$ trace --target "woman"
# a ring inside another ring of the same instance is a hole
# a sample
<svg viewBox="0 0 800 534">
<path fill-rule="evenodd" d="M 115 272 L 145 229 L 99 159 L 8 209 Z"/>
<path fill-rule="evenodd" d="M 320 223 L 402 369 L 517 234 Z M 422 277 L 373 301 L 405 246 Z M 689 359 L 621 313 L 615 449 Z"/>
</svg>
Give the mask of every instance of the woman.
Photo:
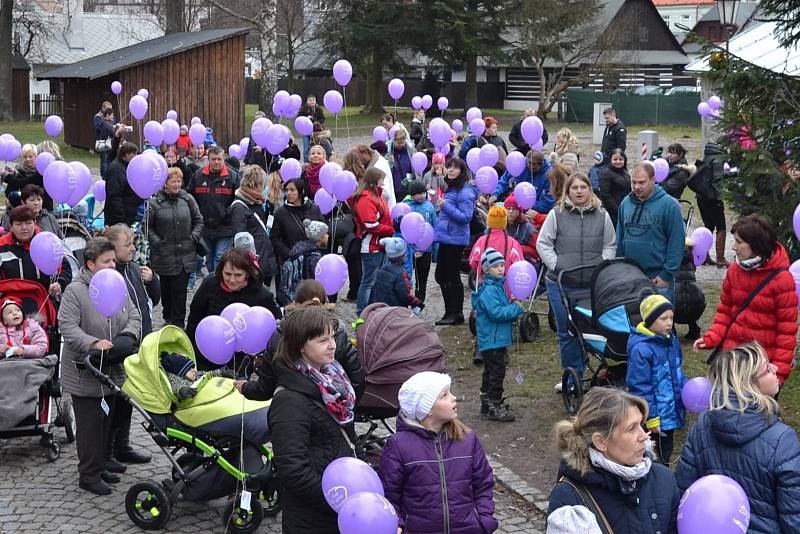
<svg viewBox="0 0 800 534">
<path fill-rule="evenodd" d="M 253 237 L 261 275 L 266 285 L 269 285 L 272 278 L 276 273 L 278 267 L 266 223 L 267 215 L 263 207 L 265 200 L 263 192 L 266 185 L 266 172 L 257 165 L 249 165 L 244 168 L 239 188 L 234 192 L 235 200 L 231 203 L 230 210 L 231 224 L 234 235 L 243 232 L 250 233 Z"/>
<path fill-rule="evenodd" d="M 357 305 L 356 314 L 360 315 L 364 308 L 368 305 L 378 269 L 384 264 L 385 255 L 383 246 L 379 242 L 381 238 L 393 236 L 394 232 L 389 206 L 382 195 L 382 182 L 387 178 L 384 172 L 376 167 L 371 167 L 366 170 L 351 199 L 357 236 L 361 239 L 360 251 L 362 276 L 357 295 Z"/>
<path fill-rule="evenodd" d="M 149 229 L 148 238 L 150 244 L 152 269 L 159 275 L 161 282 L 162 304 L 162 315 L 165 323 L 183 328 L 186 310 L 187 285 L 190 274 L 194 272 L 197 259 L 197 245 L 202 239 L 203 219 L 195 199 L 182 188 L 183 176 L 179 168 L 173 167 L 168 170 L 168 178 L 163 188 L 154 198 L 149 201 L 148 210 Z"/>
<path fill-rule="evenodd" d="M 265 199 L 265 208 L 269 214 L 274 216 L 274 215 L 279 207 L 283 206 L 285 198 L 282 178 L 281 178 L 279 170 L 273 172 L 269 172 L 267 180 L 267 184 L 264 191 Z"/>
<path fill-rule="evenodd" d="M 498 135 L 498 122 L 494 117 L 488 116 L 484 119 L 485 129 L 483 137 L 487 143 L 492 144 L 503 151 L 504 155 L 508 153 L 507 145 L 502 137 Z"/>
<path fill-rule="evenodd" d="M 266 352 L 261 359 L 261 364 L 256 371 L 258 377 L 256 381 L 237 381 L 236 386 L 245 397 L 252 400 L 267 400 L 272 398 L 276 385 L 273 361 L 278 351 L 283 332 L 279 325 L 276 335 L 271 338 Z M 356 399 L 360 398 L 366 387 L 366 383 L 361 364 L 356 349 L 351 342 L 344 325 L 339 321 L 334 336 L 336 344 L 335 359 L 343 368 L 355 391 Z M 320 307 L 333 313 L 334 305 L 328 303 L 324 288 L 320 282 L 309 279 L 301 282 L 296 289 L 294 302 L 289 304 L 285 309 L 287 316 L 297 310 L 309 307 Z"/>
<path fill-rule="evenodd" d="M 569 128 L 562 128 L 557 132 L 555 143 L 554 150 L 551 154 L 550 159 L 554 164 L 561 163 L 564 159 L 573 160 L 577 163 L 580 159 L 581 150 L 579 141 L 577 137 Z M 577 166 L 573 170 L 578 171 Z M 571 154 L 574 156 L 565 156 Z"/>
<path fill-rule="evenodd" d="M 397 129 L 405 132 L 408 139 L 409 135 L 408 130 L 401 122 L 397 121 L 395 114 L 390 112 L 388 112 L 381 116 L 381 123 L 386 130 L 389 138 L 392 138 L 392 134 L 390 132 L 393 127 L 397 126 Z"/>
<path fill-rule="evenodd" d="M 13 192 L 19 195 L 19 193 L 25 185 L 32 184 L 44 188 L 43 178 L 36 168 L 37 149 L 36 145 L 30 144 L 25 144 L 22 148 L 20 158 L 20 163 L 13 169 L 6 167 L 5 171 L 2 175 L 2 181 L 5 185 L 5 193 L 7 197 L 11 197 Z M 49 211 L 53 211 L 53 201 L 45 192 L 44 201 L 44 207 Z M 19 201 L 9 200 L 13 206 L 19 205 Z"/>
<path fill-rule="evenodd" d="M 306 185 L 302 179 L 295 179 L 284 183 L 285 203 L 275 211 L 273 226 L 270 236 L 277 260 L 277 265 L 281 265 L 289 256 L 291 250 L 296 243 L 307 239 L 303 223 L 305 219 L 324 221 L 319 207 L 307 198 Z"/>
<path fill-rule="evenodd" d="M 556 321 L 562 369 L 572 368 L 582 377 L 585 363 L 578 339 L 569 332 L 569 319 L 557 281 L 561 271 L 581 265 L 596 265 L 607 259 L 615 258 L 616 251 L 616 234 L 610 218 L 592 189 L 588 176 L 576 172 L 566 179 L 559 204 L 549 212 L 539 233 L 536 248 L 547 269 L 546 284 L 549 304 Z M 566 274 L 561 281 L 567 298 L 575 292 L 589 287 L 592 273 L 588 269 Z M 555 386 L 556 391 L 561 391 L 561 380 Z"/>
<path fill-rule="evenodd" d="M 60 239 L 65 239 L 56 217 L 52 212 L 43 209 L 44 198 L 46 194 L 40 186 L 33 184 L 28 184 L 21 189 L 21 197 L 22 205 L 31 209 L 34 213 L 36 226 L 42 231 L 51 232 Z M 10 229 L 11 225 L 10 220 L 10 213 L 6 212 L 2 224 L 3 228 Z"/>
<path fill-rule="evenodd" d="M 464 290 L 460 271 L 464 248 L 470 244 L 470 223 L 472 219 L 478 194 L 476 188 L 467 183 L 469 173 L 466 163 L 461 158 L 453 158 L 447 163 L 446 191 L 443 197 L 437 198 L 436 206 L 439 211 L 434 230 L 434 240 L 439 244 L 438 257 L 435 273 L 436 282 L 440 286 L 445 305 L 445 312 L 443 318 L 434 324 L 438 325 L 455 325 L 464 323 L 463 309 Z"/>
<path fill-rule="evenodd" d="M 191 171 L 188 168 L 183 160 L 178 157 L 177 149 L 173 146 L 170 146 L 164 153 L 164 158 L 169 168 L 176 167 L 182 172 L 182 188 L 185 188 L 192 175 Z"/>
<path fill-rule="evenodd" d="M 361 241 L 356 233 L 354 214 L 350 204 L 345 202 L 340 205 L 340 212 L 336 216 L 336 231 L 331 233 L 334 250 L 340 246 L 348 267 L 348 276 L 349 282 L 347 295 L 344 300 L 348 302 L 356 302 L 362 278 L 361 261 Z M 342 161 L 342 168 L 353 173 L 359 183 L 363 180 L 366 170 L 357 153 L 349 150 L 345 155 Z"/>
<path fill-rule="evenodd" d="M 669 195 L 679 200 L 690 178 L 696 171 L 696 167 L 687 163 L 686 156 L 686 150 L 680 143 L 675 143 L 668 146 L 666 151 L 665 158 L 669 164 L 669 171 L 667 176 L 660 185 Z"/>
<path fill-rule="evenodd" d="M 778 242 L 775 230 L 765 218 L 755 213 L 741 218 L 733 226 L 735 263 L 730 266 L 724 279 L 718 308 L 708 332 L 693 343 L 694 350 L 719 348 L 724 351 L 751 341 L 759 342 L 768 356 L 769 362 L 777 367 L 778 379 L 782 385 L 792 371 L 796 344 L 798 303 L 793 275 L 787 271 L 790 263 L 784 247 Z"/>
<path fill-rule="evenodd" d="M 312 199 L 321 187 L 319 176 L 322 167 L 327 163 L 327 156 L 323 147 L 318 145 L 312 145 L 309 149 L 308 163 L 305 166 L 302 177 L 308 186 L 309 190 L 309 195 Z"/>
<path fill-rule="evenodd" d="M 326 158 L 328 161 L 333 155 L 333 149 L 330 130 L 324 128 L 321 123 L 315 122 L 313 126 L 313 132 L 311 138 L 312 145 L 320 146 L 325 150 Z"/>
<path fill-rule="evenodd" d="M 624 152 L 620 149 L 616 149 L 611 152 L 610 162 L 601 172 L 599 179 L 600 192 L 599 196 L 613 223 L 616 226 L 619 207 L 623 200 L 631 191 L 631 178 L 627 168 L 627 158 Z"/>
<path fill-rule="evenodd" d="M 272 293 L 262 282 L 257 267 L 250 256 L 244 250 L 234 247 L 224 253 L 214 273 L 204 278 L 191 303 L 185 332 L 194 343 L 196 329 L 201 320 L 210 315 L 219 315 L 229 304 L 240 302 L 249 306 L 262 306 L 272 312 L 276 319 L 283 317 Z M 207 360 L 197 351 L 197 362 L 199 370 L 210 370 L 220 367 Z"/>
<path fill-rule="evenodd" d="M 336 513 L 328 506 L 322 491 L 322 475 L 327 465 L 337 458 L 355 456 L 352 442 L 355 436 L 353 424 L 355 400 L 355 393 L 341 365 L 335 360 L 338 320 L 320 307 L 305 307 L 289 313 L 282 325 L 283 334 L 275 364 L 275 369 L 278 388 L 271 403 L 269 418 L 276 469 L 280 472 L 280 490 L 282 509 L 282 533 L 287 534 L 335 534 L 339 532 Z"/>
<path fill-rule="evenodd" d="M 409 182 L 414 179 L 415 173 L 411 164 L 411 160 L 416 151 L 411 143 L 407 142 L 407 135 L 405 131 L 399 128 L 395 130 L 393 140 L 387 144 L 387 153 L 391 164 L 392 176 L 396 201 L 400 202 L 406 197 Z"/>
<path fill-rule="evenodd" d="M 61 379 L 66 392 L 70 393 L 74 410 L 77 441 L 79 484 L 81 488 L 98 495 L 109 495 L 112 489 L 106 484 L 120 481 L 118 477 L 104 469 L 114 415 L 115 395 L 87 370 L 80 370 L 76 365 L 90 355 L 94 364 L 118 383 L 125 379 L 122 364 L 125 357 L 137 352 L 141 326 L 137 308 L 128 296 L 122 309 L 109 319 L 95 309 L 89 294 L 89 284 L 94 274 L 104 269 L 115 267 L 115 247 L 108 239 L 102 237 L 89 240 L 84 251 L 84 266 L 78 278 L 69 285 L 63 295 L 58 314 L 59 329 L 63 340 Z"/>
<path fill-rule="evenodd" d="M 749 497 L 750 507 L 750 522 L 748 532 L 761 533 L 780 533 L 800 532 L 800 442 L 795 431 L 780 420 L 779 406 L 775 398 L 780 388 L 775 366 L 770 363 L 762 347 L 756 343 L 749 343 L 720 354 L 712 363 L 709 373 L 712 389 L 709 409 L 701 414 L 684 444 L 676 473 L 678 487 L 683 492 L 696 480 L 708 474 L 726 475 L 739 483 Z"/>
<path fill-rule="evenodd" d="M 559 470 L 559 482 L 550 495 L 547 521 L 548 531 L 569 532 L 601 532 L 599 525 L 605 526 L 602 532 L 649 534 L 677 532 L 677 513 L 680 497 L 674 478 L 668 467 L 653 461 L 649 434 L 643 430 L 649 408 L 644 400 L 617 389 L 596 386 L 587 393 L 575 420 L 558 422 L 555 429 L 557 445 L 562 454 Z"/>
</svg>

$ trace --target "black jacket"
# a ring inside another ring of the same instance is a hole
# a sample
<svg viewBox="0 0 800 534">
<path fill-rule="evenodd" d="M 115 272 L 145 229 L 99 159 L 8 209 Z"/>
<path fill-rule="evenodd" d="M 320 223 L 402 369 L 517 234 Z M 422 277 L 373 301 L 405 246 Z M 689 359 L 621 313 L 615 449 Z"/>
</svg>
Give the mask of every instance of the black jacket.
<svg viewBox="0 0 800 534">
<path fill-rule="evenodd" d="M 203 218 L 194 198 L 183 190 L 174 195 L 169 195 L 162 190 L 149 201 L 148 212 L 149 229 L 148 238 L 151 249 L 151 264 L 154 271 L 165 276 L 175 276 L 183 272 L 190 273 L 195 271 L 197 258 L 196 244 L 202 238 Z"/>
<path fill-rule="evenodd" d="M 174 165 L 170 165 L 169 167 L 175 167 L 182 171 L 182 188 L 186 188 L 190 179 L 191 179 L 193 173 L 188 167 L 183 159 L 178 159 Z"/>
<path fill-rule="evenodd" d="M 675 163 L 670 163 L 668 175 L 660 185 L 671 196 L 677 199 L 680 199 L 686 186 L 690 176 L 689 172 L 686 169 L 687 162 L 685 158 Z"/>
<path fill-rule="evenodd" d="M 610 165 L 606 165 L 602 170 L 599 178 L 600 192 L 599 196 L 604 208 L 606 209 L 612 221 L 616 225 L 619 207 L 624 198 L 631 192 L 630 175 L 627 170 L 623 168 L 619 169 Z"/>
<path fill-rule="evenodd" d="M 422 122 L 414 118 L 411 123 L 410 136 L 411 139 L 414 143 L 415 147 L 419 147 L 420 143 L 426 136 L 426 130 Z"/>
<path fill-rule="evenodd" d="M 127 289 L 133 303 L 138 309 L 141 319 L 141 337 L 139 341 L 152 332 L 152 317 L 150 305 L 148 301 L 152 301 L 153 308 L 160 302 L 161 294 L 160 281 L 158 275 L 154 273 L 153 279 L 148 283 L 143 282 L 139 265 L 132 261 L 123 264 L 117 263 L 117 270 L 123 277 L 126 283 Z"/>
<path fill-rule="evenodd" d="M 521 133 L 521 125 L 524 119 L 521 119 L 513 125 L 509 135 L 509 140 L 516 148 L 519 151 L 526 155 L 530 149 L 530 147 L 525 141 Z M 542 140 L 543 145 L 546 145 L 549 137 L 545 126 L 543 129 Z"/>
<path fill-rule="evenodd" d="M 607 125 L 604 131 L 601 148 L 601 151 L 604 155 L 604 161 L 609 161 L 611 152 L 618 148 L 625 152 L 626 146 L 627 131 L 624 124 L 620 119 L 614 125 Z"/>
<path fill-rule="evenodd" d="M 30 242 L 23 244 L 17 240 L 11 231 L 0 238 L 0 279 L 21 278 L 39 282 L 47 291 L 51 283 L 51 277 L 39 271 L 32 259 L 30 253 Z M 71 281 L 73 274 L 69 263 L 65 256 L 62 260 L 60 271 L 56 273 L 54 281 L 60 285 L 62 292 Z M 34 236 L 41 231 L 37 228 L 34 232 Z"/>
<path fill-rule="evenodd" d="M 698 202 L 707 201 L 718 201 L 721 197 L 721 183 L 724 176 L 724 164 L 728 156 L 725 150 L 721 145 L 714 143 L 707 143 L 704 149 L 704 153 L 703 160 L 696 160 L 696 172 L 690 177 L 688 185 L 697 195 Z"/>
<path fill-rule="evenodd" d="M 316 105 L 313 110 L 307 105 L 303 105 L 298 112 L 298 116 L 305 116 L 309 118 L 312 122 L 318 122 L 323 125 L 325 121 L 325 116 L 321 106 Z"/>
<path fill-rule="evenodd" d="M 186 189 L 195 199 L 203 218 L 203 235 L 208 238 L 233 237 L 234 233 L 231 225 L 230 206 L 234 198 L 234 193 L 239 184 L 239 176 L 237 172 L 229 167 L 224 165 L 220 173 L 211 173 L 208 165 L 197 171 L 189 182 Z"/>
<path fill-rule="evenodd" d="M 272 155 L 265 149 L 256 150 L 257 145 L 254 140 L 251 140 L 247 148 L 247 151 L 243 161 L 247 165 L 258 165 L 268 173 L 274 172 L 280 169 L 280 165 L 284 159 L 293 158 L 300 161 L 301 157 L 300 150 L 298 146 L 292 142 L 278 155 Z"/>
<path fill-rule="evenodd" d="M 307 240 L 305 227 L 302 222 L 307 219 L 325 222 L 318 206 L 306 198 L 302 206 L 295 206 L 284 204 L 275 211 L 272 230 L 270 235 L 273 247 L 278 260 L 278 264 L 282 264 L 289 256 L 291 250 L 297 242 Z"/>
<path fill-rule="evenodd" d="M 260 270 L 264 278 L 271 278 L 277 273 L 277 262 L 271 241 L 266 228 L 266 214 L 264 209 L 261 205 L 248 203 L 242 199 L 236 198 L 231 205 L 231 223 L 234 235 L 240 232 L 247 232 L 253 235 L 256 253 L 258 257 Z"/>
<path fill-rule="evenodd" d="M 136 221 L 139 207 L 144 201 L 133 191 L 128 182 L 127 175 L 128 163 L 116 157 L 108 166 L 105 177 L 107 198 L 105 208 L 105 223 L 108 227 L 121 222 L 130 226 Z"/>
<path fill-rule="evenodd" d="M 5 191 L 6 195 L 16 191 L 21 191 L 23 187 L 29 184 L 35 184 L 44 189 L 43 177 L 39 173 L 36 168 L 31 168 L 27 167 L 22 164 L 18 164 L 15 168 L 15 171 L 4 175 L 2 179 L 6 186 Z M 43 201 L 43 208 L 49 211 L 53 211 L 53 200 L 45 190 Z"/>
<path fill-rule="evenodd" d="M 227 292 L 221 286 L 216 274 L 211 274 L 205 278 L 192 299 L 186 329 L 186 333 L 195 345 L 195 334 L 197 326 L 202 319 L 210 315 L 219 315 L 225 307 L 235 302 L 240 302 L 250 306 L 263 306 L 273 313 L 276 320 L 282 318 L 282 314 L 271 291 L 263 285 L 260 279 L 252 279 L 245 288 L 235 292 Z M 202 370 L 214 369 L 221 366 L 212 363 L 205 359 L 200 352 L 196 350 L 198 367 Z"/>
<path fill-rule="evenodd" d="M 318 387 L 308 378 L 280 362 L 276 362 L 277 384 L 285 389 L 274 395 L 268 416 L 276 469 L 280 474 L 280 490 L 282 509 L 282 533 L 287 534 L 338 534 L 337 515 L 327 504 L 322 491 L 321 481 L 324 470 L 336 458 L 355 456 L 342 432 L 344 430 L 352 442 L 354 438 L 353 424 L 341 428 L 324 407 Z"/>
</svg>

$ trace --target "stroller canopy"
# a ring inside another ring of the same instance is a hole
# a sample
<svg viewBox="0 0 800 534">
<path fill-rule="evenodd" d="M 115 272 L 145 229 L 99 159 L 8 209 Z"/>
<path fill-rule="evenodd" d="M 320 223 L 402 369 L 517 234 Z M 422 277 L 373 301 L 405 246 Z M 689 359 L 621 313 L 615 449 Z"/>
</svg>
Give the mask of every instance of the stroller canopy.
<svg viewBox="0 0 800 534">
<path fill-rule="evenodd" d="M 634 303 L 638 314 L 638 305 L 645 291 L 655 292 L 655 287 L 652 282 L 634 261 L 624 258 L 619 258 L 614 260 L 608 260 L 600 264 L 593 273 L 591 289 L 591 305 L 594 316 L 598 317 L 602 316 L 612 309 L 621 306 L 629 306 Z"/>
</svg>

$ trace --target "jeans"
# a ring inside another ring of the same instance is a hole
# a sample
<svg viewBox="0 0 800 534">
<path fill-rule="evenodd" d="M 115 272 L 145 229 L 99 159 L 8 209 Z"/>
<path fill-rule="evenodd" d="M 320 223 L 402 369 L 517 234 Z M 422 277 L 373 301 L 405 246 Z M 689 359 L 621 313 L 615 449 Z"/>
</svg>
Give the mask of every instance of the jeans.
<svg viewBox="0 0 800 534">
<path fill-rule="evenodd" d="M 378 269 L 382 266 L 385 260 L 385 253 L 382 251 L 371 253 L 361 253 L 362 274 L 361 283 L 358 290 L 357 299 L 357 307 L 356 312 L 359 316 L 364 308 L 368 305 Z"/>
<path fill-rule="evenodd" d="M 568 331 L 568 316 L 567 311 L 562 300 L 561 293 L 557 283 L 546 279 L 547 293 L 549 304 L 554 316 L 557 328 L 562 369 L 566 369 L 570 367 L 576 370 L 579 376 L 582 376 L 585 368 L 585 360 L 578 339 Z M 565 287 L 565 291 L 569 294 L 571 289 Z"/>
<path fill-rule="evenodd" d="M 304 162 L 308 162 L 309 158 L 309 154 L 311 143 L 311 136 L 303 136 L 303 160 Z"/>
<path fill-rule="evenodd" d="M 99 152 L 100 160 L 100 172 L 101 178 L 105 179 L 106 175 L 107 168 L 109 164 L 110 151 Z"/>
<path fill-rule="evenodd" d="M 675 284 L 674 279 L 669 282 L 669 285 L 666 287 L 656 287 L 658 293 L 668 299 L 674 306 L 675 304 Z"/>
<path fill-rule="evenodd" d="M 205 238 L 209 253 L 206 257 L 206 264 L 209 274 L 212 274 L 219 263 L 223 254 L 233 246 L 233 237 L 221 237 L 215 238 L 205 237 Z"/>
<path fill-rule="evenodd" d="M 502 401 L 504 391 L 503 384 L 505 378 L 507 363 L 507 348 L 502 348 L 494 349 L 481 352 L 484 362 L 484 368 L 482 378 L 481 392 L 485 394 L 491 401 Z"/>
</svg>

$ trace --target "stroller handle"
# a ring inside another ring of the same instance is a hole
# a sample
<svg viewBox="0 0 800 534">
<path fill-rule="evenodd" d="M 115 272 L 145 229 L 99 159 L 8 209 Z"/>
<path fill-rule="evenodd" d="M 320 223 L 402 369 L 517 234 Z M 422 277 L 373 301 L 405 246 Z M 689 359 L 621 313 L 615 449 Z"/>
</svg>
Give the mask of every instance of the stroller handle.
<svg viewBox="0 0 800 534">
<path fill-rule="evenodd" d="M 84 358 L 83 362 L 85 366 L 85 368 L 89 370 L 95 378 L 96 378 L 104 385 L 112 389 L 115 393 L 119 393 L 121 390 L 113 381 L 109 376 L 105 374 L 99 369 L 95 367 L 92 363 L 90 354 L 87 354 Z"/>
</svg>

